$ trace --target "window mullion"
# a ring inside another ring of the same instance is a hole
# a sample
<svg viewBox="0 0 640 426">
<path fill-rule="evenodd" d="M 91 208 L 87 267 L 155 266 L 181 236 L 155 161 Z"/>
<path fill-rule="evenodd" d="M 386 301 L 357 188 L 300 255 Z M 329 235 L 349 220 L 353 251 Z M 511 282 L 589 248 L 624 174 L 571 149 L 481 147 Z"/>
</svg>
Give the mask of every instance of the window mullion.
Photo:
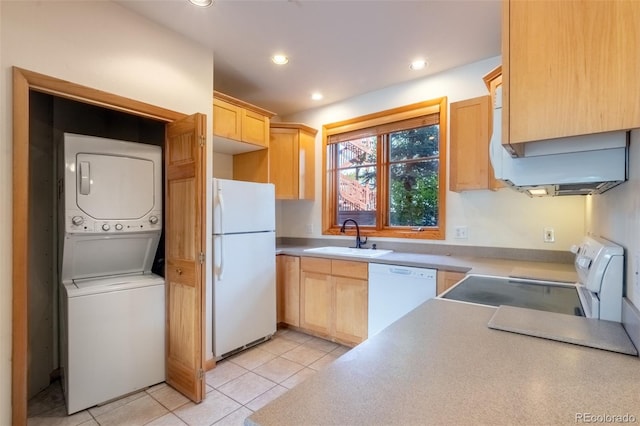
<svg viewBox="0 0 640 426">
<path fill-rule="evenodd" d="M 379 181 L 377 195 L 377 205 L 379 206 L 377 210 L 377 229 L 380 230 L 384 229 L 387 225 L 388 197 L 388 175 L 387 171 L 388 159 L 388 138 L 386 134 L 378 135 L 378 153 L 377 172 Z"/>
</svg>

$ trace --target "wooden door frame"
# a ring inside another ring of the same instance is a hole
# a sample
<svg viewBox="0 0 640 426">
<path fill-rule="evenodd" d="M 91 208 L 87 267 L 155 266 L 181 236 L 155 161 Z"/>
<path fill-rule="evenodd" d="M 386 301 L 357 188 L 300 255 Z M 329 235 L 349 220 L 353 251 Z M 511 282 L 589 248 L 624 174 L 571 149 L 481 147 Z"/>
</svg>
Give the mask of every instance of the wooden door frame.
<svg viewBox="0 0 640 426">
<path fill-rule="evenodd" d="M 12 209 L 13 213 L 12 256 L 12 369 L 11 393 L 12 397 L 12 425 L 26 425 L 28 382 L 27 370 L 28 348 L 28 306 L 29 200 L 29 92 L 32 90 L 105 108 L 154 119 L 168 123 L 187 117 L 187 114 L 177 112 L 45 75 L 19 68 L 13 66 L 13 127 L 12 131 L 13 147 L 13 182 Z"/>
</svg>

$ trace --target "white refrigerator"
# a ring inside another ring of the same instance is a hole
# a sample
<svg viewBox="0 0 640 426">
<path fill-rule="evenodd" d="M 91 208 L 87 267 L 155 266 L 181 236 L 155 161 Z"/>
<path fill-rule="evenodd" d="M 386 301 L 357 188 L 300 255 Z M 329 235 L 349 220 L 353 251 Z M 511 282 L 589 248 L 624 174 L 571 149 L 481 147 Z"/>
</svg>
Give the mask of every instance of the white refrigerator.
<svg viewBox="0 0 640 426">
<path fill-rule="evenodd" d="M 248 346 L 274 334 L 276 330 L 275 238 L 275 194 L 274 185 L 221 179 L 213 179 L 213 333 L 213 349 L 215 358 L 219 359 L 238 349 Z"/>
</svg>

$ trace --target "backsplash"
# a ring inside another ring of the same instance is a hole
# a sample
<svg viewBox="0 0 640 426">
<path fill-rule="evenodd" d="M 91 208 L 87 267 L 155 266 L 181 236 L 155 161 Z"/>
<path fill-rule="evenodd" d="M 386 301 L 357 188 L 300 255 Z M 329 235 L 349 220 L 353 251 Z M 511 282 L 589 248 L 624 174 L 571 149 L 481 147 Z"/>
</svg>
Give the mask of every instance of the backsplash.
<svg viewBox="0 0 640 426">
<path fill-rule="evenodd" d="M 494 247 L 466 246 L 445 244 L 421 244 L 369 240 L 367 247 L 375 243 L 379 249 L 389 249 L 393 251 L 446 256 L 467 256 L 540 262 L 563 263 L 573 263 L 574 255 L 569 252 L 549 250 L 529 249 L 521 249 Z M 340 238 L 307 238 L 277 237 L 277 244 L 289 246 L 311 246 L 315 247 L 328 246 L 348 246 L 353 241 Z"/>
</svg>

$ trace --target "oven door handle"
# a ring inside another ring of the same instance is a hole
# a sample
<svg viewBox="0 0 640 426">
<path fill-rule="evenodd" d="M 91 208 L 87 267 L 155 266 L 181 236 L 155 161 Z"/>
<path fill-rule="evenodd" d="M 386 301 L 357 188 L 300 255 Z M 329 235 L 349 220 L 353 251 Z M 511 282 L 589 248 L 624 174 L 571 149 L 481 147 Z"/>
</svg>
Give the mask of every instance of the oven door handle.
<svg viewBox="0 0 640 426">
<path fill-rule="evenodd" d="M 576 286 L 579 299 L 581 303 L 584 312 L 584 316 L 588 318 L 599 318 L 599 306 L 600 302 L 596 294 L 588 290 L 585 286 L 581 284 L 577 284 Z"/>
</svg>

